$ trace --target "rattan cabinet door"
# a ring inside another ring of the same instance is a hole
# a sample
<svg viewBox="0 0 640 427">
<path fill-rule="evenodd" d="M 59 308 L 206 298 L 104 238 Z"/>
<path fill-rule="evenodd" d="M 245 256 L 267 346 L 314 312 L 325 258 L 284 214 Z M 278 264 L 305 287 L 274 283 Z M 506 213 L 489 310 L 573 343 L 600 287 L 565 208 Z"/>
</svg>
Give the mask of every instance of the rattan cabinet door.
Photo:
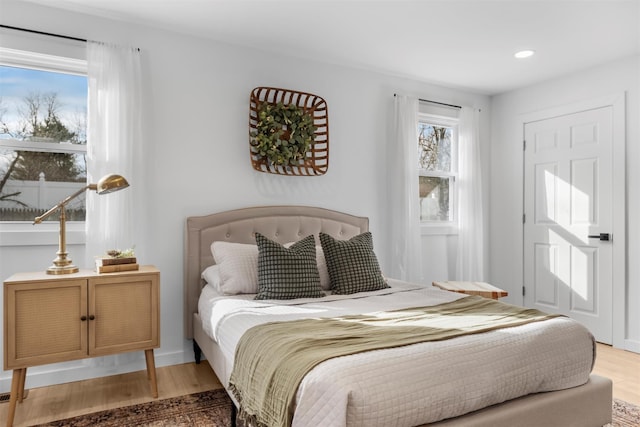
<svg viewBox="0 0 640 427">
<path fill-rule="evenodd" d="M 64 280 L 32 281 L 5 283 L 4 303 L 5 315 L 5 349 L 4 366 L 5 370 L 52 363 L 87 357 L 87 279 Z"/>
<path fill-rule="evenodd" d="M 91 321 L 89 323 L 89 355 L 94 356 L 155 348 L 159 346 L 159 273 L 132 273 L 127 275 L 103 276 L 89 279 L 89 312 Z"/>
</svg>

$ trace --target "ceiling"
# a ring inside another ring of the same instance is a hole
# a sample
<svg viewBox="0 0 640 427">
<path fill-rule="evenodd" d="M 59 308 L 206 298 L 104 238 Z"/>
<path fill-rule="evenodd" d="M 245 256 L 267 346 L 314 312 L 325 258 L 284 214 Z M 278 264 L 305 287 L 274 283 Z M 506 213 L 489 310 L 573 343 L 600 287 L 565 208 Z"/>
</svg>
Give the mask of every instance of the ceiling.
<svg viewBox="0 0 640 427">
<path fill-rule="evenodd" d="M 640 0 L 344 0 L 340 1 L 324 0 L 24 0 L 49 6 L 166 29 L 172 31 L 297 57 L 362 68 L 490 95 L 529 85 L 622 58 L 640 54 Z M 533 49 L 537 53 L 531 58 L 518 60 L 512 55 L 521 49 Z"/>
</svg>

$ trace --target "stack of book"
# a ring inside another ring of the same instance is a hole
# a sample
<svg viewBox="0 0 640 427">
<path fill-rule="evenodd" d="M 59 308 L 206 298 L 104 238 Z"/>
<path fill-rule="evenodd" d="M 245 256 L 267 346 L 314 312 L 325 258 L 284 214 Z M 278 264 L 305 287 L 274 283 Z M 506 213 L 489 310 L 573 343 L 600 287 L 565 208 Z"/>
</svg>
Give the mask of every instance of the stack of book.
<svg viewBox="0 0 640 427">
<path fill-rule="evenodd" d="M 139 270 L 139 265 L 135 257 L 107 257 L 103 258 L 96 258 L 96 272 L 101 273 L 117 272 Z"/>
</svg>

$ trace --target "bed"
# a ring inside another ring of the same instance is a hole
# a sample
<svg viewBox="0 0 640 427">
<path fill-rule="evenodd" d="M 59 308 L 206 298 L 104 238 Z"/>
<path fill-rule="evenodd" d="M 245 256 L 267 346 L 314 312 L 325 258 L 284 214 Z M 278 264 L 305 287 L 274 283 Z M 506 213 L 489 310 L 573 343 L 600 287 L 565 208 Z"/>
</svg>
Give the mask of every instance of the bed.
<svg viewBox="0 0 640 427">
<path fill-rule="evenodd" d="M 562 336 L 566 324 L 584 334 L 570 319 L 556 317 L 528 324 L 439 341 L 420 343 L 332 358 L 313 367 L 299 385 L 291 411 L 293 426 L 318 425 L 344 426 L 348 425 L 513 426 L 597 427 L 611 422 L 612 402 L 612 384 L 610 380 L 590 373 L 595 353 L 594 343 L 578 337 L 568 339 Z M 203 279 L 203 272 L 216 263 L 211 250 L 213 242 L 256 244 L 256 233 L 278 244 L 291 244 L 311 235 L 327 235 L 336 240 L 349 241 L 368 232 L 368 219 L 322 208 L 301 206 L 267 206 L 241 209 L 187 218 L 185 240 L 184 292 L 186 337 L 193 340 L 197 360 L 204 354 L 236 405 L 238 400 L 230 385 L 234 361 L 234 350 L 243 335 L 269 311 L 276 311 L 276 316 L 269 321 L 309 317 L 304 310 L 318 311 L 319 303 L 335 307 L 338 315 L 354 315 L 351 299 L 361 301 L 368 311 L 377 311 L 387 294 L 400 295 L 399 300 L 423 299 L 433 304 L 456 303 L 461 296 L 434 288 L 386 279 L 391 288 L 360 293 L 354 298 L 348 295 L 329 295 L 320 299 L 288 300 L 281 305 L 270 300 L 258 301 L 247 295 L 228 297 L 212 291 Z M 535 346 L 520 350 L 507 343 L 512 332 L 520 330 L 535 337 Z M 546 364 L 556 368 L 554 373 L 536 372 L 522 373 L 530 367 Z M 239 306 L 240 312 L 220 314 L 221 306 Z M 572 354 L 556 354 L 558 347 L 575 348 Z M 546 337 L 554 337 L 565 345 L 549 344 Z M 218 303 L 211 309 L 204 303 L 208 300 Z M 531 348 L 541 348 L 541 355 L 534 355 Z M 298 312 L 294 317 L 280 309 Z M 485 391 L 497 383 L 498 390 Z M 550 328 L 539 332 L 538 327 Z"/>
</svg>

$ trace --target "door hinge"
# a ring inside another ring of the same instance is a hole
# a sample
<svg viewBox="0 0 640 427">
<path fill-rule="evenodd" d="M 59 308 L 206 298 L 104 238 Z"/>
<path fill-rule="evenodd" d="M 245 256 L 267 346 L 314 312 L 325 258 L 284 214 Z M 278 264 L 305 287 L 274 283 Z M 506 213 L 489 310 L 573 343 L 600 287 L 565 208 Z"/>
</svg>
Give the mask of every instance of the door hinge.
<svg viewBox="0 0 640 427">
<path fill-rule="evenodd" d="M 523 213 L 522 219 L 522 223 L 525 224 L 526 222 L 526 214 Z"/>
<path fill-rule="evenodd" d="M 523 140 L 523 151 L 526 151 L 526 140 Z"/>
<path fill-rule="evenodd" d="M 526 290 L 525 292 L 525 288 L 523 285 L 522 290 L 522 296 L 525 296 Z"/>
</svg>

